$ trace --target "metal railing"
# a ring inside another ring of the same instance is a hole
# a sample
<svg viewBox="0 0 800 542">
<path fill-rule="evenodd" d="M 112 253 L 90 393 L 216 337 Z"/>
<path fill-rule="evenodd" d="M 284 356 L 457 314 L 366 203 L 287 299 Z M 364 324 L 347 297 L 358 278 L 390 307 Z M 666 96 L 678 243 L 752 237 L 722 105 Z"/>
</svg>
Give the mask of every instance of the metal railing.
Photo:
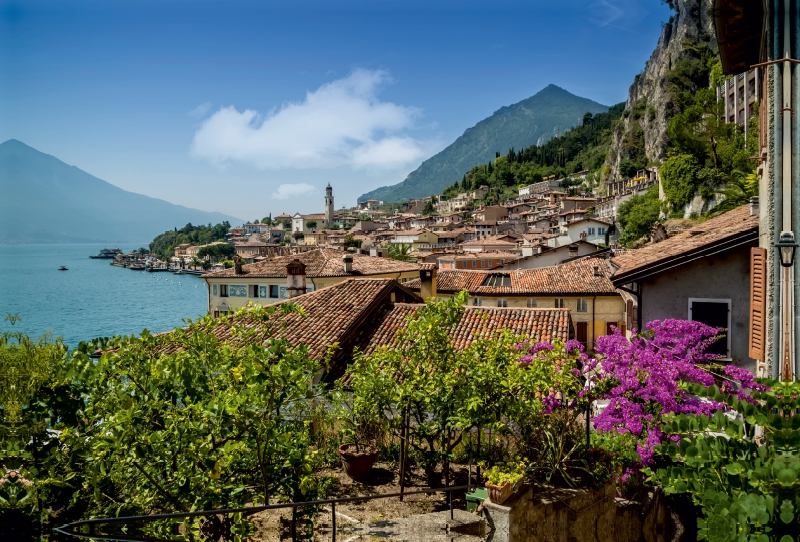
<svg viewBox="0 0 800 542">
<path fill-rule="evenodd" d="M 450 519 L 454 519 L 453 492 L 464 490 L 468 492 L 475 487 L 470 479 L 466 485 L 444 487 L 365 496 L 345 497 L 330 499 L 274 504 L 249 507 L 160 514 L 106 518 L 99 518 L 77 521 L 54 528 L 56 533 L 79 538 L 103 540 L 112 540 L 120 542 L 141 542 L 145 540 L 151 542 L 159 540 L 151 536 L 136 538 L 126 534 L 114 535 L 94 534 L 94 526 L 112 524 L 126 524 L 171 519 L 190 518 L 234 514 L 240 513 L 245 517 L 267 510 L 283 509 L 292 508 L 291 541 L 297 540 L 297 509 L 301 507 L 309 507 L 330 505 L 331 513 L 331 541 L 336 542 L 336 504 L 398 497 L 402 498 L 410 495 L 443 492 L 447 493 Z M 90 532 L 75 532 L 80 527 L 88 527 Z"/>
</svg>

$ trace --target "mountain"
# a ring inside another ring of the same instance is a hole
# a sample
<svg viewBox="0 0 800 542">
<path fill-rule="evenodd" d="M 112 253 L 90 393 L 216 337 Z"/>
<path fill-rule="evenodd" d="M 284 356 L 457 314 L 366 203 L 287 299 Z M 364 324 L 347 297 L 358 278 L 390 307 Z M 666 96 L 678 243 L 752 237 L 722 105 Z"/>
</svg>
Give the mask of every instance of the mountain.
<svg viewBox="0 0 800 542">
<path fill-rule="evenodd" d="M 448 147 L 424 162 L 400 184 L 382 187 L 361 196 L 358 200 L 375 199 L 387 201 L 398 201 L 441 193 L 445 187 L 461 180 L 470 168 L 494 159 L 496 151 L 505 154 L 512 147 L 518 149 L 535 144 L 539 145 L 581 123 L 584 113 L 589 112 L 595 114 L 608 111 L 608 107 L 588 99 L 576 96 L 552 83 L 533 96 L 510 106 L 505 106 L 467 130 Z"/>
<path fill-rule="evenodd" d="M 0 243 L 65 243 L 98 242 L 120 243 L 124 242 L 145 243 L 166 230 L 184 226 L 190 222 L 196 224 L 218 223 L 227 220 L 233 223 L 242 223 L 240 219 L 219 213 L 196 210 L 121 189 L 12 138 L 0 145 Z"/>
</svg>

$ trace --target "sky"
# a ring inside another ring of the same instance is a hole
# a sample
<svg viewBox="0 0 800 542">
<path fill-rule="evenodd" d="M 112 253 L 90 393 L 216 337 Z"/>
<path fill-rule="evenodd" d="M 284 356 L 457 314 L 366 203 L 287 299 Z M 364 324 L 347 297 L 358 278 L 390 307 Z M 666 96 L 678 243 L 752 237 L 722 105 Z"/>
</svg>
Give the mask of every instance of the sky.
<svg viewBox="0 0 800 542">
<path fill-rule="evenodd" d="M 419 164 L 454 141 L 465 130 L 503 106 L 519 102 L 551 84 L 607 105 L 624 101 L 634 76 L 643 69 L 671 12 L 660 0 L 459 0 L 191 1 L 185 0 L 41 1 L 33 2 L 0 0 L 0 142 L 14 138 L 124 189 L 202 210 L 218 211 L 247 220 L 288 212 L 322 212 L 325 185 L 332 184 L 337 208 L 354 205 L 359 195 L 375 188 L 400 182 Z"/>
</svg>

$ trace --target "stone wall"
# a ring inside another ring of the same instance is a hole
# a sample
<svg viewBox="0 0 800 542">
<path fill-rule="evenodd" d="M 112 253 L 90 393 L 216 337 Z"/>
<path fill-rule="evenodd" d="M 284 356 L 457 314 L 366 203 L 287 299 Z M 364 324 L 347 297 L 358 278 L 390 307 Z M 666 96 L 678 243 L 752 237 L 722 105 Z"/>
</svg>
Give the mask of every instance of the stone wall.
<svg viewBox="0 0 800 542">
<path fill-rule="evenodd" d="M 481 507 L 490 533 L 486 540 L 490 542 L 664 542 L 668 540 L 682 540 L 675 526 L 675 518 L 671 518 L 660 492 L 653 493 L 642 503 L 615 498 L 616 489 L 613 481 L 600 490 L 553 488 L 546 489 L 529 487 L 519 492 L 501 506 L 486 500 Z"/>
</svg>

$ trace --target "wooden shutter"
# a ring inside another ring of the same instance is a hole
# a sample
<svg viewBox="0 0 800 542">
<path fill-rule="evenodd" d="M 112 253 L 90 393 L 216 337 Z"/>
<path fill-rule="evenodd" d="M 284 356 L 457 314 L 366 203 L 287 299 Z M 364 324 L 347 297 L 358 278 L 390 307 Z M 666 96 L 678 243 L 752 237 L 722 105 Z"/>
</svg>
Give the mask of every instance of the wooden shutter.
<svg viewBox="0 0 800 542">
<path fill-rule="evenodd" d="M 751 251 L 750 282 L 750 320 L 749 343 L 749 356 L 758 361 L 764 361 L 766 317 L 766 249 L 754 247 Z"/>
<path fill-rule="evenodd" d="M 576 330 L 577 340 L 586 347 L 588 340 L 588 322 L 576 322 Z"/>
</svg>

